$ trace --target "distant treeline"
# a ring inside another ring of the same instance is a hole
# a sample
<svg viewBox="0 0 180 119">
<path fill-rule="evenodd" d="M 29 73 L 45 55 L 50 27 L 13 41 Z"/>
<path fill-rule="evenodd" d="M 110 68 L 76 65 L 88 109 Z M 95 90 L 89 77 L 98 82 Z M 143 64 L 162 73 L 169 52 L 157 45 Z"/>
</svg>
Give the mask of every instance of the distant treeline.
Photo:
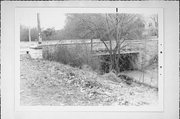
<svg viewBox="0 0 180 119">
<path fill-rule="evenodd" d="M 103 40 L 108 40 L 109 38 L 107 34 L 107 27 L 106 18 L 105 14 L 67 14 L 65 25 L 63 29 L 59 30 L 57 30 L 54 28 L 41 29 L 41 33 L 43 41 L 44 40 L 51 40 L 72 39 L 88 39 L 93 38 L 93 39 L 97 38 L 101 38 Z M 158 28 L 157 15 L 154 15 L 149 18 L 151 22 L 147 23 L 147 22 L 141 15 L 133 14 L 119 14 L 119 18 L 120 22 L 119 27 L 119 32 L 121 32 L 118 37 L 125 37 L 130 40 L 131 39 L 140 39 L 151 36 L 158 36 Z M 21 25 L 20 28 L 20 40 L 23 41 L 29 41 L 29 29 L 27 26 Z M 34 41 L 39 38 L 38 37 L 38 31 L 36 27 L 30 29 L 31 33 L 31 40 Z M 115 18 L 112 17 L 117 17 L 113 14 L 109 14 L 108 21 L 109 19 L 109 29 L 113 28 L 113 24 L 117 22 Z M 112 32 L 111 33 L 112 37 L 115 37 L 117 33 L 115 29 L 110 31 Z"/>
<path fill-rule="evenodd" d="M 60 30 L 56 30 L 53 28 L 48 28 L 44 30 L 42 28 L 41 36 L 42 34 L 42 39 L 45 40 L 56 40 L 63 39 L 64 37 L 62 32 L 64 31 Z M 21 24 L 20 29 L 20 40 L 23 41 L 29 41 L 29 28 L 25 26 L 22 26 Z M 31 41 L 36 41 L 38 38 L 38 32 L 37 28 L 33 27 L 35 28 L 31 28 L 30 31 L 31 37 Z"/>
</svg>

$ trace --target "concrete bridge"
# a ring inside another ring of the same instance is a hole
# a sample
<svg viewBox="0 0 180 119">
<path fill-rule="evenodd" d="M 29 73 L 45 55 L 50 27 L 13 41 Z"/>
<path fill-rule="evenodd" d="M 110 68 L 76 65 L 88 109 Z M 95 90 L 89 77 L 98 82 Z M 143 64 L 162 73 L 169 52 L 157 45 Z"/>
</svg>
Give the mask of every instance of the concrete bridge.
<svg viewBox="0 0 180 119">
<path fill-rule="evenodd" d="M 107 55 L 108 53 L 105 46 L 102 41 L 99 40 L 101 39 L 78 39 L 76 40 L 57 40 L 47 41 L 43 41 L 42 44 L 38 44 L 37 42 L 21 42 L 20 44 L 20 48 L 21 54 L 29 53 L 32 54 L 31 52 L 35 53 L 33 51 L 33 50 L 37 51 L 43 48 L 48 46 L 53 47 L 59 45 L 64 45 L 68 46 L 75 45 L 85 45 L 90 48 L 93 54 L 96 55 Z M 148 42 L 154 43 L 152 42 L 157 42 L 157 39 L 150 39 L 146 40 L 126 40 L 120 45 L 124 47 L 123 48 L 121 51 L 121 54 L 134 53 L 138 53 L 145 49 L 146 45 L 150 43 Z M 116 44 L 116 42 L 114 41 L 112 41 L 112 48 L 115 48 Z M 109 45 L 109 41 L 105 41 L 108 47 Z"/>
<path fill-rule="evenodd" d="M 74 40 L 60 40 L 44 41 L 40 44 L 39 44 L 36 42 L 21 42 L 20 54 L 24 54 L 28 53 L 30 54 L 32 58 L 43 58 L 43 49 L 46 48 L 55 49 L 54 47 L 58 46 L 59 45 L 63 45 L 71 47 L 77 45 L 84 45 L 90 49 L 92 54 L 95 56 L 100 56 L 109 55 L 109 53 L 107 51 L 105 46 L 100 39 L 78 39 Z M 137 61 L 140 65 L 143 61 L 143 53 L 146 52 L 147 49 L 152 49 L 152 47 L 157 47 L 158 43 L 158 40 L 156 39 L 148 39 L 146 40 L 127 40 L 122 43 L 121 46 L 124 46 L 121 50 L 120 54 L 133 54 L 137 56 Z M 116 42 L 114 41 L 112 41 L 112 48 L 115 48 L 116 44 Z M 105 41 L 106 45 L 109 46 L 109 41 Z M 151 55 L 147 57 L 151 58 Z M 138 67 L 140 67 L 139 65 Z"/>
</svg>

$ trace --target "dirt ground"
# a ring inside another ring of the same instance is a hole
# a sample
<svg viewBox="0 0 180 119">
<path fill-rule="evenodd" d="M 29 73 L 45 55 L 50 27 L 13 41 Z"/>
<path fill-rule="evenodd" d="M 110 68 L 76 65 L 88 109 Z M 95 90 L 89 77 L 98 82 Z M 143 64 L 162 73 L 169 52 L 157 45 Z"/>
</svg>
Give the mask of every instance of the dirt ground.
<svg viewBox="0 0 180 119">
<path fill-rule="evenodd" d="M 84 69 L 73 68 L 73 67 L 56 62 L 44 60 L 36 59 L 32 59 L 27 55 L 21 55 L 21 63 L 20 67 L 21 71 L 20 88 L 21 89 L 20 94 L 20 101 L 21 105 L 30 105 L 28 106 L 37 105 L 45 105 L 58 106 L 62 105 L 69 106 L 82 106 L 86 105 L 90 106 L 107 105 L 129 105 L 133 106 L 150 105 L 156 105 L 158 102 L 158 92 L 156 89 L 144 86 L 139 84 L 133 83 L 130 85 L 126 84 L 123 80 L 117 77 L 111 73 L 103 75 L 100 75 L 93 71 L 88 70 Z"/>
</svg>

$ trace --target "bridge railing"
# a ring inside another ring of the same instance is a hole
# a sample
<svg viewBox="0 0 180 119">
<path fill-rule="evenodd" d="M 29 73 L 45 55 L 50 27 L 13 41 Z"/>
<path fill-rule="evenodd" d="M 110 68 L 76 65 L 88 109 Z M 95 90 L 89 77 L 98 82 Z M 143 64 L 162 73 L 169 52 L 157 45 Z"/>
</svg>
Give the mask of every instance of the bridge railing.
<svg viewBox="0 0 180 119">
<path fill-rule="evenodd" d="M 142 50 L 142 45 L 143 47 L 142 41 L 138 40 L 134 41 L 127 41 L 122 44 L 121 45 L 122 48 L 121 51 L 124 52 L 136 51 L 136 52 L 140 50 Z M 107 50 L 105 46 L 101 41 L 98 45 L 97 43 L 93 45 L 93 49 L 94 53 L 97 52 L 107 52 Z M 112 43 L 112 48 L 114 49 L 116 45 L 116 43 L 114 40 Z M 108 45 L 106 46 L 109 46 L 109 42 L 104 42 Z"/>
<path fill-rule="evenodd" d="M 105 46 L 101 40 L 99 39 L 75 39 L 73 40 L 57 40 L 47 41 L 43 41 L 41 45 L 42 47 L 45 46 L 63 45 L 74 45 L 79 44 L 81 45 L 85 44 L 87 48 L 88 47 L 92 49 L 90 50 L 95 53 L 98 52 L 107 52 L 107 50 Z M 144 40 L 127 40 L 122 44 L 120 45 L 122 46 L 127 46 L 122 48 L 124 49 L 121 49 L 122 52 L 126 52 L 139 51 L 143 49 L 144 45 Z M 35 42 L 25 42 L 27 43 L 21 42 L 22 46 L 21 44 L 21 49 L 25 49 L 30 47 L 31 45 L 37 43 Z M 114 41 L 112 41 L 112 48 L 114 49 L 116 45 L 116 42 Z M 147 42 L 152 41 L 158 41 L 153 39 L 148 39 Z M 105 42 L 109 48 L 109 41 L 105 41 Z"/>
</svg>

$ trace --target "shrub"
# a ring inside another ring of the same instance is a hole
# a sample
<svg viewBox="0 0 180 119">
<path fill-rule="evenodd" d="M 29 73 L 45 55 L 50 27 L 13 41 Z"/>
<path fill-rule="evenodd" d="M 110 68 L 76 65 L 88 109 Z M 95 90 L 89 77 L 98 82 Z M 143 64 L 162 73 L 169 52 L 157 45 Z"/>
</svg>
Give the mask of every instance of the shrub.
<svg viewBox="0 0 180 119">
<path fill-rule="evenodd" d="M 87 65 L 91 67 L 94 70 L 98 69 L 100 64 L 99 63 L 98 57 L 94 57 L 91 53 L 90 48 L 87 47 L 87 45 L 81 45 L 75 44 L 77 45 L 63 45 L 49 46 L 44 48 L 43 51 L 43 58 L 48 60 L 60 62 L 64 64 L 67 64 L 74 67 L 79 67 L 79 68 L 83 66 L 83 65 Z"/>
</svg>

